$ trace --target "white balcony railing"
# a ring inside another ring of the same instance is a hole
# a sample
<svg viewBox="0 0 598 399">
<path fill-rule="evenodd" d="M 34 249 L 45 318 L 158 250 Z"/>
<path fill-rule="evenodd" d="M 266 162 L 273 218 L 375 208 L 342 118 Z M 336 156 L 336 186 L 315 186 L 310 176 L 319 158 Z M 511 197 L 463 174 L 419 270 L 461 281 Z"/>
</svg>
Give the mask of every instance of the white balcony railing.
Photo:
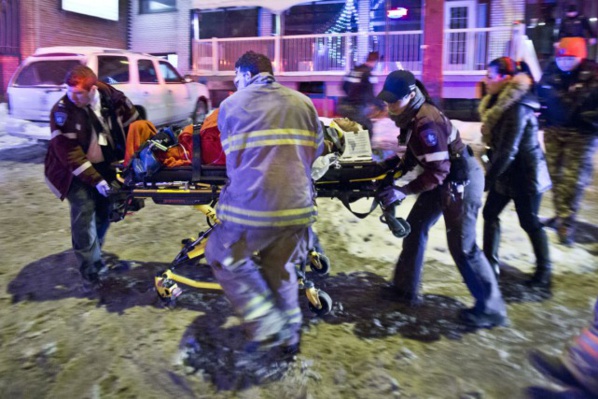
<svg viewBox="0 0 598 399">
<path fill-rule="evenodd" d="M 357 63 L 362 62 L 370 49 L 377 49 L 383 57 L 376 72 L 383 74 L 401 68 L 410 70 L 416 73 L 421 72 L 423 56 L 423 31 L 404 31 L 384 33 L 377 32 L 269 37 L 258 37 L 194 40 L 192 45 L 193 63 L 193 73 L 200 75 L 234 75 L 234 63 L 245 52 L 251 50 L 267 55 L 272 60 L 277 75 L 298 75 L 317 74 L 344 75 Z M 457 29 L 444 30 L 444 42 L 443 69 L 445 74 L 479 75 L 483 74 L 489 61 L 504 54 L 506 43 L 510 38 L 511 26 L 491 28 Z"/>
</svg>

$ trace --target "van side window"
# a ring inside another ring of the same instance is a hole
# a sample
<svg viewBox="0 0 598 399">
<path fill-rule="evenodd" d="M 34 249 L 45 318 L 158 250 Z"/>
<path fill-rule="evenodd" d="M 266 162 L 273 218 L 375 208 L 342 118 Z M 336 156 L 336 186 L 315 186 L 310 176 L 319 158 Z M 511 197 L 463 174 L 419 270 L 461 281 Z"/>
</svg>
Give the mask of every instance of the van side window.
<svg viewBox="0 0 598 399">
<path fill-rule="evenodd" d="M 81 62 L 75 60 L 65 60 L 61 61 L 37 61 L 25 66 L 20 72 L 13 85 L 20 86 L 41 86 L 45 85 L 54 86 L 59 86 L 64 84 L 66 73 L 72 68 Z"/>
<path fill-rule="evenodd" d="M 166 62 L 160 61 L 159 63 L 159 67 L 162 74 L 166 83 L 183 83 L 184 79 L 181 76 L 170 64 Z"/>
<path fill-rule="evenodd" d="M 130 81 L 129 68 L 129 59 L 125 56 L 98 56 L 98 77 L 100 81 L 110 84 L 125 83 Z"/>
<path fill-rule="evenodd" d="M 152 61 L 153 60 L 145 60 L 141 59 L 143 60 L 138 60 L 137 64 L 139 77 L 139 83 L 158 83 L 158 79 L 157 75 L 156 70 Z"/>
</svg>

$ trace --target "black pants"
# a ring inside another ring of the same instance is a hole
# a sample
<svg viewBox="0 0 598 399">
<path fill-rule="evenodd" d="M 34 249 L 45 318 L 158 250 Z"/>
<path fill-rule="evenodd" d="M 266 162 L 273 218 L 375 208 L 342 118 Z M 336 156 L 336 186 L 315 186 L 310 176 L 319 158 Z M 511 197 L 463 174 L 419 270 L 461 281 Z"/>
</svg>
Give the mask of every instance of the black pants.
<svg viewBox="0 0 598 399">
<path fill-rule="evenodd" d="M 488 260 L 493 264 L 499 265 L 498 251 L 500 240 L 500 220 L 499 216 L 510 201 L 514 201 L 515 207 L 519 220 L 520 225 L 529 237 L 536 257 L 537 267 L 540 269 L 550 268 L 550 260 L 547 236 L 539 219 L 538 214 L 542 198 L 542 193 L 531 195 L 527 195 L 517 196 L 513 198 L 499 193 L 492 189 L 489 192 L 483 211 L 484 225 L 484 252 Z"/>
<path fill-rule="evenodd" d="M 458 192 L 456 187 L 447 182 L 430 191 L 420 193 L 407 219 L 413 231 L 403 240 L 403 249 L 395 269 L 394 284 L 401 294 L 416 296 L 419 290 L 425 250 L 429 230 L 443 214 L 445 222 L 447 239 L 449 250 L 468 288 L 475 300 L 475 310 L 479 312 L 506 314 L 506 307 L 499 289 L 496 278 L 487 259 L 476 243 L 476 224 L 478 212 L 481 207 L 484 182 L 483 170 L 475 158 L 470 156 L 467 160 L 470 183 L 464 189 L 462 194 Z"/>
</svg>

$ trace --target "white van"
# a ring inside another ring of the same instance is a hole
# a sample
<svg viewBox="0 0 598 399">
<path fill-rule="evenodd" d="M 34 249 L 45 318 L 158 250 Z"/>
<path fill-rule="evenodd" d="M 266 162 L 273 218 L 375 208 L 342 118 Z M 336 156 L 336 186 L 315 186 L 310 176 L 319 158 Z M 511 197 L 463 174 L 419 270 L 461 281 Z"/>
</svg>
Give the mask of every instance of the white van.
<svg viewBox="0 0 598 399">
<path fill-rule="evenodd" d="M 60 46 L 40 48 L 31 56 L 24 60 L 10 80 L 7 90 L 7 100 L 9 117 L 6 124 L 6 131 L 11 135 L 41 140 L 50 140 L 49 119 L 51 108 L 66 92 L 64 81 L 67 72 L 76 64 L 88 65 L 98 76 L 100 80 L 111 85 L 125 94 L 137 108 L 143 118 L 151 121 L 157 126 L 194 123 L 201 122 L 211 107 L 208 90 L 205 85 L 185 79 L 179 73 L 167 60 L 149 55 L 125 50 L 94 47 Z M 30 128 L 31 123 L 48 129 Z"/>
</svg>

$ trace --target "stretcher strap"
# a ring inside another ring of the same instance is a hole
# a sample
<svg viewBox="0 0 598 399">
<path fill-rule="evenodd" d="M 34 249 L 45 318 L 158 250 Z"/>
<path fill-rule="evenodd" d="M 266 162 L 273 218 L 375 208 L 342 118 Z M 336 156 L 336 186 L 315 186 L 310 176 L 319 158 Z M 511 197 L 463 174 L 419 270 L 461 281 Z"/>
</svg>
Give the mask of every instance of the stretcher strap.
<svg viewBox="0 0 598 399">
<path fill-rule="evenodd" d="M 378 205 L 378 203 L 375 198 L 372 201 L 372 205 L 371 203 L 370 210 L 366 213 L 362 213 L 353 211 L 350 204 L 348 194 L 344 193 L 343 194 L 339 196 L 339 198 L 345 207 L 353 214 L 360 219 L 364 219 L 366 217 L 374 211 Z"/>
<path fill-rule="evenodd" d="M 201 142 L 200 129 L 201 125 L 194 125 L 193 128 L 192 139 L 193 145 L 192 168 L 192 182 L 197 182 L 201 180 Z"/>
</svg>

